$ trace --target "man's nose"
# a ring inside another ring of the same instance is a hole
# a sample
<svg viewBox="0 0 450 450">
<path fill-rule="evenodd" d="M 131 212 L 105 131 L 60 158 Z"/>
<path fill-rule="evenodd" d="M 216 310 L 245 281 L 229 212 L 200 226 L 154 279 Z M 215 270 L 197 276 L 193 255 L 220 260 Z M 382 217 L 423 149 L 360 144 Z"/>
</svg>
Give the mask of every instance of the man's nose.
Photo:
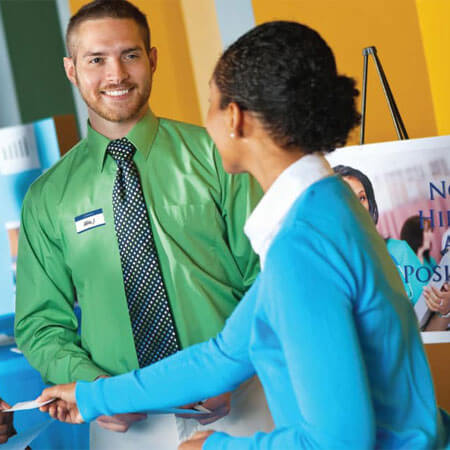
<svg viewBox="0 0 450 450">
<path fill-rule="evenodd" d="M 113 59 L 109 61 L 107 69 L 107 81 L 112 84 L 119 84 L 128 78 L 128 73 L 126 69 L 125 65 L 121 59 Z"/>
</svg>

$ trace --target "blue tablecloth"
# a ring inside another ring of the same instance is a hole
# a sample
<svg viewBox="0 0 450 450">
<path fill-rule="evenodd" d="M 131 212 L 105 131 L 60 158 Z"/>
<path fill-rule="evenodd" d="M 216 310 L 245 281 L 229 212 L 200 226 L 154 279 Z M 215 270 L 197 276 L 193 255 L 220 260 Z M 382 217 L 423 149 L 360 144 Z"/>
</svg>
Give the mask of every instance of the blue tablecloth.
<svg viewBox="0 0 450 450">
<path fill-rule="evenodd" d="M 6 401 L 11 404 L 36 398 L 45 386 L 39 373 L 31 367 L 23 355 L 12 352 L 13 345 L 9 346 L 0 346 L 0 396 Z M 83 450 L 89 448 L 89 428 L 88 424 L 78 425 L 69 425 L 55 421 L 38 437 L 31 444 L 32 450 L 69 449 Z M 40 423 L 44 422 L 49 416 L 37 410 L 15 412 L 14 424 L 18 433 Z M 13 335 L 13 325 L 14 315 L 0 316 L 0 333 Z"/>
</svg>

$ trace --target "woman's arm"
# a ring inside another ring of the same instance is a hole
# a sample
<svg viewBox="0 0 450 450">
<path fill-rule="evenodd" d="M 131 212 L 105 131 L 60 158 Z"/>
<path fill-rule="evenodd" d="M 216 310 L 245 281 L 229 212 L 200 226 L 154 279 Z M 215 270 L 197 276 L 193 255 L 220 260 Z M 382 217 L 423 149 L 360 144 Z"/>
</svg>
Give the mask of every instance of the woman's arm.
<svg viewBox="0 0 450 450">
<path fill-rule="evenodd" d="M 321 239 L 317 234 L 308 239 L 312 231 L 304 229 L 294 238 L 289 235 L 275 243 L 269 252 L 259 290 L 264 297 L 269 325 L 278 336 L 287 366 L 288 375 L 286 382 L 291 383 L 296 396 L 299 413 L 295 425 L 278 428 L 270 433 L 258 433 L 251 437 L 237 438 L 221 433 L 215 433 L 207 438 L 203 450 L 307 449 L 346 448 L 373 448 L 375 440 L 375 420 L 365 365 L 355 324 L 351 295 L 339 269 L 345 265 L 345 261 L 333 260 L 321 251 L 320 244 L 309 244 L 308 240 L 314 242 Z"/>
<path fill-rule="evenodd" d="M 76 386 L 76 402 L 83 421 L 91 421 L 101 415 L 111 415 L 128 412 L 150 411 L 193 402 L 220 394 L 233 389 L 255 373 L 248 356 L 248 346 L 250 335 L 250 317 L 252 317 L 258 289 L 258 279 L 229 318 L 223 331 L 214 339 L 188 348 L 145 368 L 115 377 L 99 379 L 92 383 L 78 382 Z M 56 386 L 45 390 L 39 400 L 43 401 L 55 397 L 70 403 L 74 400 L 74 385 L 65 387 Z M 72 409 L 71 416 L 66 416 L 67 421 L 73 422 L 77 415 Z M 41 410 L 48 410 L 51 406 Z"/>
</svg>

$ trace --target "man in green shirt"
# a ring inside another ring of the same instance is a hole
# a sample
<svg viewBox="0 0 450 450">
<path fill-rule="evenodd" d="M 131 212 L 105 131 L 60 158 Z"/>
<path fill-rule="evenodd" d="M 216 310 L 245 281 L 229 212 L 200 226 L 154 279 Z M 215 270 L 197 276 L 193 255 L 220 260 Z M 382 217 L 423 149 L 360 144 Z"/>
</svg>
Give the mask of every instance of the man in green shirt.
<svg viewBox="0 0 450 450">
<path fill-rule="evenodd" d="M 179 347 L 183 348 L 205 340 L 216 334 L 253 281 L 258 271 L 258 263 L 243 232 L 244 222 L 260 197 L 260 191 L 254 180 L 245 175 L 232 176 L 225 173 L 214 145 L 203 128 L 155 117 L 147 106 L 156 65 L 156 49 L 150 46 L 150 36 L 146 19 L 131 3 L 98 0 L 82 8 L 70 21 L 67 33 L 68 57 L 63 60 L 69 80 L 77 86 L 88 107 L 89 123 L 87 136 L 31 186 L 24 201 L 19 242 L 15 335 L 19 346 L 31 364 L 39 370 L 46 382 L 64 383 L 123 373 L 139 367 L 123 276 L 112 198 L 118 165 L 106 149 L 111 141 L 125 137 L 136 149 L 133 160 L 138 172 Z M 271 424 L 261 390 L 253 384 L 248 388 L 256 397 L 256 401 L 246 399 L 246 394 L 239 393 L 242 410 L 233 405 L 230 422 L 242 424 L 236 432 L 240 434 L 269 429 Z M 152 416 L 147 428 L 163 430 L 167 442 L 163 444 L 160 436 L 154 437 L 158 449 L 173 448 L 175 429 L 182 439 L 193 431 L 192 420 L 173 419 L 171 425 Z M 103 418 L 98 423 L 108 430 L 125 431 L 131 422 L 142 418 L 136 414 L 111 419 Z M 97 426 L 95 444 L 98 448 L 130 448 L 126 440 L 121 443 L 116 436 L 112 445 Z M 204 403 L 215 411 L 211 419 L 218 419 L 227 412 L 226 395 Z M 77 299 L 82 311 L 81 337 L 77 335 L 77 320 L 72 309 Z M 135 429 L 137 435 L 144 434 L 140 423 Z M 147 436 L 145 444 L 152 447 Z"/>
</svg>

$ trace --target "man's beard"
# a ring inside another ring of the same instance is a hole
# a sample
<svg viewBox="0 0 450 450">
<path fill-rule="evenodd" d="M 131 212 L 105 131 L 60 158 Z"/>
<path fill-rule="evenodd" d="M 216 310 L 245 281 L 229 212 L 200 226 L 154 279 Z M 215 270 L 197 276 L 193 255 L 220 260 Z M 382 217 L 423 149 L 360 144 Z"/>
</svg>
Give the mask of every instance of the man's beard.
<svg viewBox="0 0 450 450">
<path fill-rule="evenodd" d="M 142 109 L 148 102 L 151 89 L 151 79 L 144 86 L 144 90 L 140 94 L 136 85 L 131 85 L 109 86 L 103 90 L 109 90 L 133 88 L 137 92 L 138 96 L 131 104 L 125 104 L 119 108 L 111 108 L 100 100 L 104 94 L 98 92 L 98 97 L 93 98 L 91 99 L 84 91 L 84 90 L 77 77 L 77 82 L 80 94 L 87 105 L 87 106 L 99 116 L 108 121 L 113 122 L 125 122 L 133 119 L 138 116 Z"/>
</svg>

